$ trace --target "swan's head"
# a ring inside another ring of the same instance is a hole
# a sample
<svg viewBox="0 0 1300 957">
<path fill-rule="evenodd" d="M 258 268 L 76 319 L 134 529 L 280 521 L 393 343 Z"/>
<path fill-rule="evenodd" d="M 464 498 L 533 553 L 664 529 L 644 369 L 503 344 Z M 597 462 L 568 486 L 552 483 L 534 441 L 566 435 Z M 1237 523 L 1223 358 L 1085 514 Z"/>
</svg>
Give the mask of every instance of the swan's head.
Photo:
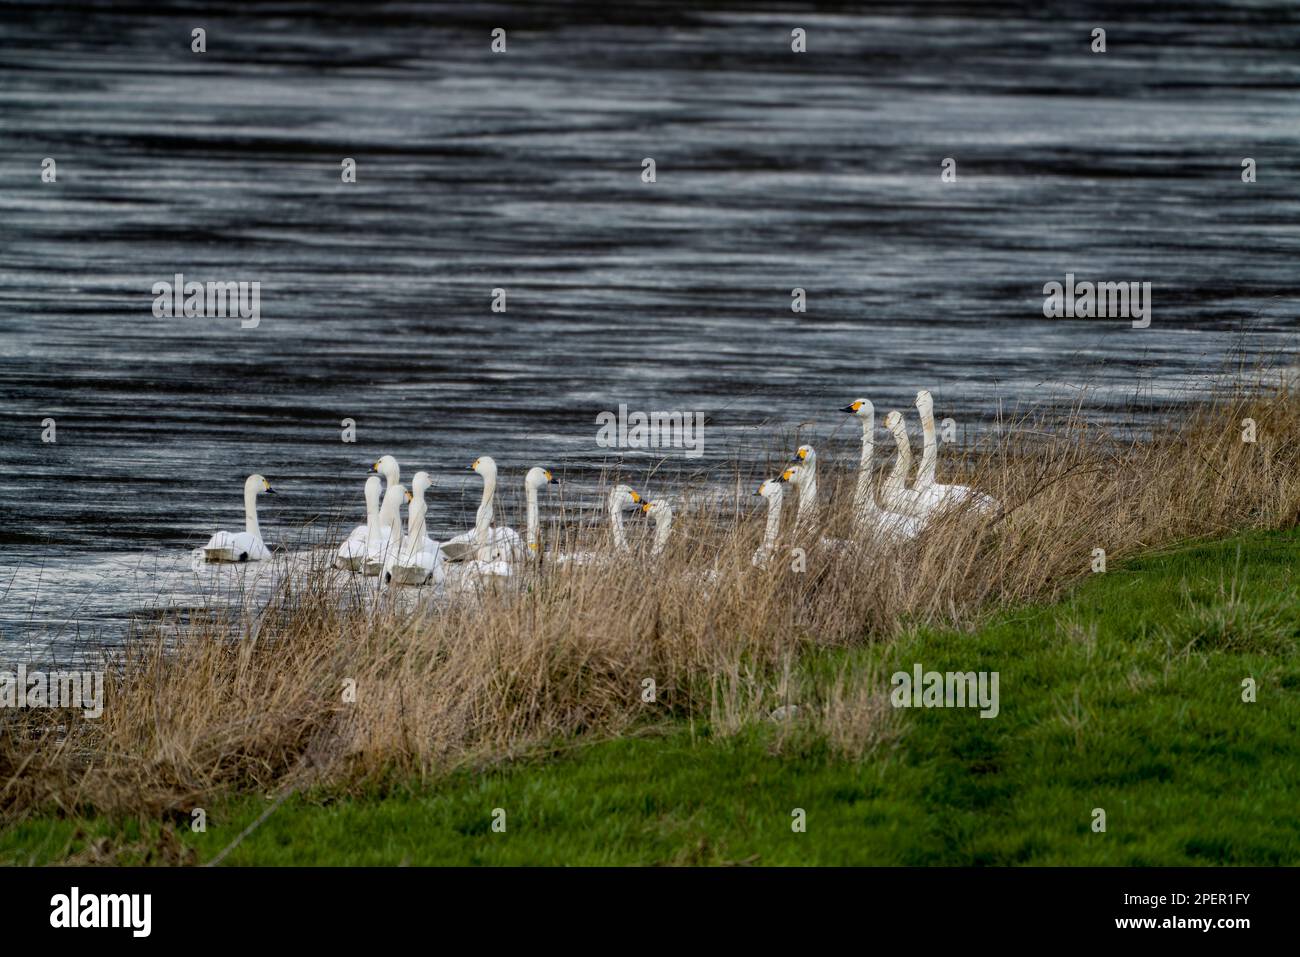
<svg viewBox="0 0 1300 957">
<path fill-rule="evenodd" d="M 250 494 L 255 496 L 262 493 L 271 494 L 275 494 L 275 491 L 267 480 L 259 474 L 253 474 L 246 479 L 245 486 L 245 492 L 246 496 Z"/>
<path fill-rule="evenodd" d="M 796 485 L 798 485 L 801 479 L 803 466 L 792 466 L 785 469 L 780 477 L 780 481 Z"/>
<path fill-rule="evenodd" d="M 668 503 L 662 500 L 655 501 L 646 501 L 641 504 L 641 509 L 643 513 L 653 518 L 657 521 L 661 521 L 671 516 L 671 509 Z"/>
<path fill-rule="evenodd" d="M 895 410 L 888 413 L 884 418 L 883 423 L 886 429 L 895 432 L 901 431 L 905 429 L 903 417 L 901 413 Z"/>
<path fill-rule="evenodd" d="M 628 486 L 620 484 L 613 489 L 610 498 L 610 502 L 611 508 L 620 509 L 642 502 L 642 497 L 636 492 Z"/>
<path fill-rule="evenodd" d="M 915 401 L 915 407 L 923 414 L 932 414 L 933 410 L 933 400 L 931 394 L 928 390 L 922 390 L 917 393 Z"/>
<path fill-rule="evenodd" d="M 431 487 L 432 482 L 428 473 L 424 471 L 419 471 L 412 477 L 411 492 L 411 496 L 422 498 L 426 490 Z"/>
<path fill-rule="evenodd" d="M 535 489 L 547 484 L 558 484 L 558 481 L 549 470 L 539 467 L 532 467 L 526 475 L 525 480 L 526 487 Z"/>
<path fill-rule="evenodd" d="M 815 452 L 811 446 L 805 444 L 800 446 L 794 454 L 793 459 L 810 466 L 815 462 L 816 458 Z"/>
<path fill-rule="evenodd" d="M 382 476 L 391 483 L 396 484 L 399 479 L 400 473 L 399 466 L 396 459 L 390 455 L 384 455 L 371 465 L 370 471 Z"/>
<path fill-rule="evenodd" d="M 863 418 L 874 418 L 874 406 L 867 398 L 858 398 L 848 405 L 840 410 Z"/>
<path fill-rule="evenodd" d="M 486 480 L 490 478 L 495 478 L 497 474 L 497 467 L 494 459 L 489 456 L 481 456 L 474 461 L 468 468 L 468 469 L 477 473 Z"/>
<path fill-rule="evenodd" d="M 780 479 L 770 479 L 766 480 L 762 483 L 754 494 L 770 500 L 775 499 L 779 499 L 783 494 L 783 489 L 782 482 L 786 481 L 785 474 L 793 472 L 793 468 L 787 470 Z"/>
</svg>

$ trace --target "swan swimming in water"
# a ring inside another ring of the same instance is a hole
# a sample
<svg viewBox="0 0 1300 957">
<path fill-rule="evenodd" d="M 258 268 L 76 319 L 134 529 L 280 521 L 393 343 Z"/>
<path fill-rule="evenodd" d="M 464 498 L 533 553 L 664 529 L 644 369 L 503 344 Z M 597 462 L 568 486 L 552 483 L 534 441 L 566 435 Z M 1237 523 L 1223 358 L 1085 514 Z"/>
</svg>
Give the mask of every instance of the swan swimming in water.
<svg viewBox="0 0 1300 957">
<path fill-rule="evenodd" d="M 968 486 L 938 484 L 935 480 L 937 460 L 937 449 L 932 396 L 928 390 L 922 390 L 917 393 L 915 404 L 922 422 L 923 436 L 923 452 L 914 489 L 938 496 L 942 507 L 968 502 L 979 511 L 992 512 L 998 508 L 997 500 Z"/>
<path fill-rule="evenodd" d="M 751 562 L 755 567 L 766 567 L 775 554 L 779 532 L 784 490 L 784 482 L 779 479 L 770 479 L 763 481 L 754 495 L 766 498 L 768 511 L 763 541 L 753 555 Z"/>
<path fill-rule="evenodd" d="M 781 479 L 793 485 L 799 490 L 799 496 L 796 514 L 796 526 L 805 532 L 817 527 L 817 510 L 816 453 L 810 445 L 800 445 L 793 458 L 801 464 L 793 469 L 787 469 Z"/>
<path fill-rule="evenodd" d="M 476 522 L 473 530 L 453 537 L 442 544 L 442 551 L 448 561 L 476 561 L 488 563 L 513 562 L 522 559 L 525 549 L 519 534 L 509 527 L 493 525 L 493 503 L 498 473 L 495 461 L 489 456 L 482 456 L 469 466 L 468 470 L 478 473 L 484 481 L 481 501 L 476 513 Z"/>
<path fill-rule="evenodd" d="M 383 570 L 386 583 L 405 585 L 421 585 L 433 580 L 434 584 L 441 582 L 444 576 L 444 561 L 439 544 L 427 536 L 425 519 L 428 508 L 423 495 L 431 483 L 428 473 L 421 471 L 413 476 L 411 490 L 406 492 L 404 497 L 409 504 L 407 535 L 398 548 L 390 551 Z"/>
<path fill-rule="evenodd" d="M 373 547 L 368 551 L 362 570 L 366 576 L 375 577 L 382 573 L 391 555 L 399 548 L 402 541 L 401 520 L 401 506 L 405 500 L 406 488 L 395 481 L 387 484 L 380 509 L 378 521 L 380 533 L 377 537 Z"/>
<path fill-rule="evenodd" d="M 910 489 L 906 487 L 907 476 L 910 471 L 912 456 L 904 419 L 899 411 L 890 411 L 883 421 L 884 427 L 893 435 L 897 450 L 895 463 L 881 487 L 881 499 L 884 507 L 892 511 L 919 519 L 928 519 L 941 503 L 941 497 L 930 493 L 918 486 Z"/>
<path fill-rule="evenodd" d="M 379 506 L 382 482 L 378 475 L 372 474 L 367 479 L 364 486 L 364 496 L 366 504 L 366 523 L 355 527 L 339 548 L 335 558 L 335 566 L 342 569 L 353 571 L 361 570 L 366 556 L 370 552 L 373 542 L 377 541 L 379 530 Z"/>
<path fill-rule="evenodd" d="M 642 512 L 655 520 L 656 528 L 650 554 L 651 559 L 659 557 L 663 552 L 671 533 L 671 527 L 673 515 L 670 505 L 665 500 L 657 500 L 652 502 L 646 501 L 641 506 Z"/>
<path fill-rule="evenodd" d="M 538 489 L 545 484 L 559 484 L 549 470 L 533 466 L 525 476 L 526 518 L 526 544 L 530 558 L 539 558 L 541 554 L 539 531 Z"/>
<path fill-rule="evenodd" d="M 256 498 L 259 493 L 276 494 L 264 476 L 254 474 L 247 478 L 244 487 L 246 529 L 243 533 L 216 532 L 202 549 L 205 562 L 231 562 L 262 561 L 269 557 L 270 553 L 261 538 L 256 507 Z"/>
<path fill-rule="evenodd" d="M 875 413 L 873 404 L 865 398 L 859 398 L 840 410 L 856 416 L 862 424 L 862 448 L 854 498 L 855 530 L 860 537 L 897 543 L 915 538 L 925 525 L 924 520 L 886 510 L 877 505 L 873 490 L 872 462 L 874 450 Z"/>
<path fill-rule="evenodd" d="M 614 554 L 625 554 L 629 552 L 622 516 L 623 510 L 629 506 L 642 504 L 642 497 L 627 485 L 619 484 L 612 489 L 607 500 L 607 507 L 610 523 Z M 611 553 L 595 552 L 567 553 L 554 556 L 551 560 L 560 563 L 583 564 L 608 558 Z"/>
</svg>

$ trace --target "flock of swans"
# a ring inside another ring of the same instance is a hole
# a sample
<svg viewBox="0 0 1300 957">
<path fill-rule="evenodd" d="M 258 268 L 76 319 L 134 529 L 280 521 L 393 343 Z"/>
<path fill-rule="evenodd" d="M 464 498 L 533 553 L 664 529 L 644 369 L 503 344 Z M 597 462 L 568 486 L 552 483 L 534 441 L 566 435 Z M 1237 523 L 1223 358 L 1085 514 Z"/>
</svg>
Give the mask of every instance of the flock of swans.
<svg viewBox="0 0 1300 957">
<path fill-rule="evenodd" d="M 543 553 L 539 532 L 538 492 L 543 486 L 558 482 L 548 469 L 533 466 L 525 475 L 525 536 L 493 521 L 498 469 L 492 457 L 482 456 L 468 468 L 484 480 L 473 529 L 439 543 L 427 535 L 425 493 L 432 483 L 428 472 L 415 472 L 409 489 L 401 484 L 399 464 L 392 455 L 384 455 L 373 464 L 364 486 L 366 522 L 354 528 L 339 547 L 333 561 L 336 568 L 382 578 L 386 585 L 420 585 L 510 576 L 534 561 L 583 564 L 629 551 L 622 514 L 634 505 L 656 523 L 650 557 L 659 557 L 671 536 L 673 512 L 666 500 L 647 501 L 625 484 L 615 485 L 607 499 L 612 552 Z M 894 410 L 882 422 L 894 439 L 898 455 L 876 498 L 873 471 L 875 412 L 871 401 L 861 397 L 841 409 L 861 422 L 862 448 L 853 499 L 854 542 L 821 538 L 822 546 L 837 548 L 903 543 L 916 537 L 935 515 L 959 506 L 990 513 L 998 506 L 994 499 L 967 486 L 937 483 L 935 477 L 938 450 L 931 393 L 922 389 L 914 401 L 922 423 L 923 453 L 914 483 L 906 485 L 913 458 L 903 416 Z M 763 568 L 777 552 L 785 486 L 798 492 L 795 528 L 798 534 L 814 534 L 819 529 L 815 450 L 802 444 L 781 476 L 763 481 L 755 494 L 766 499 L 768 511 L 763 538 L 751 561 Z M 204 562 L 261 561 L 271 556 L 261 537 L 256 505 L 257 495 L 275 493 L 267 480 L 256 473 L 245 481 L 246 530 L 241 533 L 217 532 L 202 550 Z M 407 505 L 406 533 L 402 533 L 401 506 Z"/>
</svg>

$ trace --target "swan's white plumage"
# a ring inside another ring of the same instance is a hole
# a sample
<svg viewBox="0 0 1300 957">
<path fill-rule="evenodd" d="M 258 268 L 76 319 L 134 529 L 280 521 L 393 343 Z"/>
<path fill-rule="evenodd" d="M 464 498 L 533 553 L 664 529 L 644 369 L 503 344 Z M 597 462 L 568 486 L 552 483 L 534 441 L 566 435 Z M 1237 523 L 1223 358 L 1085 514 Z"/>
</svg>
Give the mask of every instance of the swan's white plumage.
<svg viewBox="0 0 1300 957">
<path fill-rule="evenodd" d="M 436 585 L 444 578 L 444 561 L 439 544 L 428 537 L 426 530 L 426 503 L 423 495 L 431 483 L 427 472 L 420 471 L 413 476 L 411 490 L 404 495 L 409 503 L 407 535 L 396 550 L 390 550 L 384 566 L 385 583 L 400 585 L 421 585 L 431 582 Z"/>
<path fill-rule="evenodd" d="M 256 496 L 263 492 L 275 494 L 268 481 L 260 475 L 254 474 L 245 479 L 244 494 L 246 528 L 244 532 L 238 533 L 219 531 L 212 536 L 202 550 L 205 562 L 231 562 L 262 561 L 271 556 L 261 537 L 256 507 Z"/>
<path fill-rule="evenodd" d="M 366 556 L 380 534 L 379 523 L 379 505 L 382 481 L 378 475 L 372 475 L 367 478 L 364 488 L 367 519 L 366 523 L 355 527 L 341 545 L 335 557 L 335 565 L 340 568 L 353 571 L 361 570 Z"/>
<path fill-rule="evenodd" d="M 610 522 L 613 552 L 595 552 L 565 553 L 548 556 L 549 561 L 561 564 L 573 564 L 580 565 L 609 559 L 614 554 L 629 552 L 623 521 L 623 509 L 642 502 L 641 496 L 627 485 L 619 484 L 612 489 L 607 500 L 607 509 Z"/>
<path fill-rule="evenodd" d="M 862 446 L 854 500 L 855 533 L 859 539 L 881 544 L 896 544 L 908 541 L 918 536 L 925 526 L 925 520 L 888 510 L 877 504 L 873 489 L 874 476 L 873 471 L 875 413 L 873 404 L 865 398 L 859 398 L 843 409 L 858 418 L 862 425 Z"/>
<path fill-rule="evenodd" d="M 966 503 L 980 511 L 992 513 L 998 508 L 997 500 L 968 486 L 939 484 L 935 479 L 937 460 L 937 439 L 935 430 L 932 394 L 927 390 L 922 390 L 917 393 L 915 404 L 922 422 L 923 440 L 923 453 L 914 488 L 925 491 L 933 489 L 939 501 L 939 508 L 946 508 Z"/>
</svg>

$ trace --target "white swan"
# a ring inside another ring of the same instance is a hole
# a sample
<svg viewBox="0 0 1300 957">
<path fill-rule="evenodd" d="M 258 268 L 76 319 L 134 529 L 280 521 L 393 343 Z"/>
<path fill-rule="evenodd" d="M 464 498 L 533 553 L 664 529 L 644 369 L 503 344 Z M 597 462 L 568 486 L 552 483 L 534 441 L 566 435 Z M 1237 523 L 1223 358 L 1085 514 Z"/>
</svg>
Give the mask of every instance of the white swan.
<svg viewBox="0 0 1300 957">
<path fill-rule="evenodd" d="M 434 584 L 441 582 L 444 576 L 444 561 L 439 544 L 428 537 L 426 531 L 426 521 L 427 505 L 423 495 L 431 483 L 428 473 L 421 471 L 413 476 L 411 490 L 404 495 L 409 505 L 407 535 L 398 548 L 390 551 L 385 564 L 385 582 L 402 585 L 421 585 L 433 580 Z"/>
<path fill-rule="evenodd" d="M 363 566 L 363 571 L 366 576 L 373 577 L 380 575 L 384 570 L 390 556 L 400 547 L 402 540 L 400 508 L 405 499 L 406 490 L 402 485 L 392 480 L 386 487 L 379 513 L 378 523 L 381 532 L 367 554 Z"/>
<path fill-rule="evenodd" d="M 339 548 L 335 558 L 335 567 L 352 571 L 360 570 L 371 547 L 371 543 L 377 539 L 379 531 L 379 506 L 382 483 L 380 476 L 371 474 L 367 479 L 364 486 L 364 496 L 366 504 L 366 523 L 354 528 Z"/>
<path fill-rule="evenodd" d="M 641 496 L 627 485 L 619 484 L 612 489 L 607 500 L 607 508 L 610 521 L 614 553 L 627 553 L 629 550 L 626 538 L 622 514 L 624 509 L 631 505 L 643 503 Z M 569 553 L 554 555 L 550 560 L 558 563 L 583 564 L 608 558 L 611 554 L 602 552 L 584 552 L 582 553 Z"/>
<path fill-rule="evenodd" d="M 855 531 L 859 537 L 897 543 L 915 538 L 925 525 L 924 520 L 886 510 L 877 505 L 874 494 L 872 464 L 874 449 L 875 412 L 873 404 L 865 398 L 858 398 L 841 410 L 858 417 L 862 426 L 862 447 L 854 499 Z"/>
<path fill-rule="evenodd" d="M 816 452 L 807 444 L 800 446 L 793 457 L 802 464 L 792 469 L 787 469 L 781 478 L 798 488 L 799 496 L 796 514 L 796 526 L 803 530 L 810 530 L 817 527 Z"/>
<path fill-rule="evenodd" d="M 900 412 L 891 410 L 885 417 L 883 425 L 893 435 L 897 448 L 895 464 L 881 485 L 881 500 L 885 508 L 898 513 L 920 519 L 926 519 L 941 505 L 941 497 L 919 487 L 907 489 L 906 484 L 912 461 L 912 454 L 904 420 Z"/>
<path fill-rule="evenodd" d="M 763 482 L 754 494 L 767 500 L 768 511 L 763 541 L 753 555 L 752 564 L 756 567 L 766 567 L 773 557 L 776 549 L 783 503 L 784 485 L 781 480 L 769 479 Z"/>
<path fill-rule="evenodd" d="M 936 489 L 944 507 L 969 501 L 972 507 L 987 512 L 994 512 L 998 506 L 997 500 L 968 486 L 938 484 L 935 480 L 937 460 L 937 447 L 932 396 L 928 390 L 922 390 L 917 393 L 915 404 L 921 419 L 923 432 L 923 451 L 914 488 L 919 490 Z"/>
<path fill-rule="evenodd" d="M 239 533 L 220 531 L 214 534 L 202 549 L 205 562 L 239 562 L 264 560 L 271 555 L 261 538 L 256 507 L 256 498 L 259 493 L 276 494 L 268 482 L 262 475 L 254 474 L 247 478 L 244 487 L 244 498 L 246 522 L 246 531 Z"/>
<path fill-rule="evenodd" d="M 495 461 L 490 456 L 482 456 L 467 468 L 483 477 L 484 485 L 480 504 L 477 510 L 475 526 L 472 531 L 452 537 L 442 544 L 442 551 L 447 561 L 513 562 L 521 559 L 525 551 L 522 539 L 513 529 L 503 526 L 493 527 L 493 504 L 498 472 Z"/>
<path fill-rule="evenodd" d="M 655 519 L 656 527 L 650 554 L 651 559 L 659 557 L 663 552 L 671 533 L 671 527 L 673 516 L 672 510 L 667 501 L 657 500 L 652 502 L 646 501 L 641 506 L 643 513 Z"/>
<path fill-rule="evenodd" d="M 541 553 L 539 529 L 538 490 L 545 484 L 559 484 L 550 471 L 539 467 L 532 467 L 525 477 L 526 517 L 526 544 L 530 558 L 538 558 Z"/>
</svg>

